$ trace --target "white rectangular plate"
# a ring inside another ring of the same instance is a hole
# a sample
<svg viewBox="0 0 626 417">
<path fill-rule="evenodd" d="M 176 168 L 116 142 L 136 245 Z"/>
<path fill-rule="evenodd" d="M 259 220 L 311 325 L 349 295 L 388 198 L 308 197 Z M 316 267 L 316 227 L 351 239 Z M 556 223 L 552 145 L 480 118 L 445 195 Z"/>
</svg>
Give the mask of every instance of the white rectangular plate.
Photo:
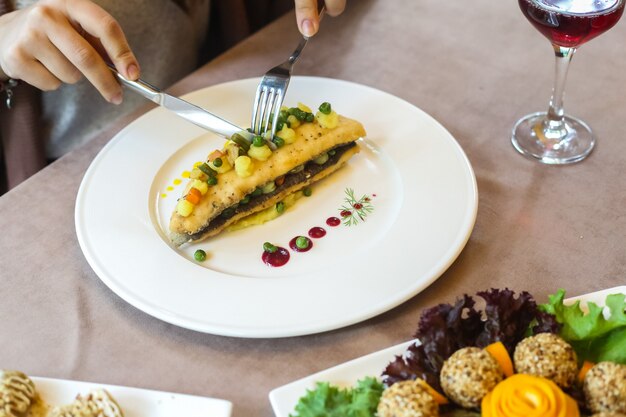
<svg viewBox="0 0 626 417">
<path fill-rule="evenodd" d="M 364 356 L 322 371 L 277 388 L 270 392 L 269 398 L 276 417 L 287 417 L 294 412 L 298 399 L 305 395 L 307 389 L 314 389 L 316 382 L 327 382 L 340 387 L 351 387 L 359 380 L 367 376 L 379 377 L 385 368 L 397 355 L 401 355 L 405 352 L 409 345 L 417 341 L 411 340 Z M 603 305 L 606 296 L 612 294 L 626 293 L 626 286 L 621 286 L 567 299 L 568 304 L 580 300 L 582 309 L 586 308 L 586 302 L 593 302 L 599 305 Z"/>
<path fill-rule="evenodd" d="M 71 403 L 79 393 L 85 394 L 92 390 L 100 388 L 106 389 L 120 405 L 125 417 L 231 417 L 232 405 L 229 401 L 218 399 L 127 387 L 86 382 L 38 377 L 31 377 L 41 398 L 50 407 Z"/>
</svg>

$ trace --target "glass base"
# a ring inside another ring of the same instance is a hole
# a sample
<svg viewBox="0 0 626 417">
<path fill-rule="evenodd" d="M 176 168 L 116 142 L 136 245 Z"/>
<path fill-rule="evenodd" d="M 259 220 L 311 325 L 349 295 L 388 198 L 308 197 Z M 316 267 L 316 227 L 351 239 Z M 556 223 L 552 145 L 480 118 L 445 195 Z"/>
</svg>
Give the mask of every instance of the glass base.
<svg viewBox="0 0 626 417">
<path fill-rule="evenodd" d="M 557 165 L 579 162 L 589 155 L 595 146 L 595 139 L 590 127 L 582 120 L 569 116 L 564 116 L 563 124 L 547 120 L 546 112 L 539 112 L 525 116 L 516 123 L 513 129 L 511 141 L 516 150 L 528 157 L 538 160 L 543 163 Z"/>
</svg>

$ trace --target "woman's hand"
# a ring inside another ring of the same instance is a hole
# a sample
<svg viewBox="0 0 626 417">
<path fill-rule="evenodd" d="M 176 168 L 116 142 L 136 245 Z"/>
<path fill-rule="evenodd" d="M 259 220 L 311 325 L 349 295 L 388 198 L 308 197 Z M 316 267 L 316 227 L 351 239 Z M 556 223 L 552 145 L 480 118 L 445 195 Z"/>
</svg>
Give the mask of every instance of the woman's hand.
<svg viewBox="0 0 626 417">
<path fill-rule="evenodd" d="M 316 34 L 319 28 L 318 1 L 324 1 L 322 0 L 295 0 L 295 7 L 297 23 L 300 31 L 304 36 L 312 36 Z M 325 0 L 325 12 L 331 16 L 336 16 L 340 14 L 345 10 L 346 0 Z"/>
<path fill-rule="evenodd" d="M 56 90 L 62 83 L 75 84 L 84 75 L 97 89 L 107 101 L 117 104 L 122 102 L 122 89 L 107 66 L 103 56 L 107 56 L 122 75 L 135 81 L 139 76 L 139 66 L 117 21 L 102 8 L 88 0 L 40 0 L 30 7 L 0 16 L 0 80 L 10 78 L 19 79 L 45 91 Z"/>
</svg>

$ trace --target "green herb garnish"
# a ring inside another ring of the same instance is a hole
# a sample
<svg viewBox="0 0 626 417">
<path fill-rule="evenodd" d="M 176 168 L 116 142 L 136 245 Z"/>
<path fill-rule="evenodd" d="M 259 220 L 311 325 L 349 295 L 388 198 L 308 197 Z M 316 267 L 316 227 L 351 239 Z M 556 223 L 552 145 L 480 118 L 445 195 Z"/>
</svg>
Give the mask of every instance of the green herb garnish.
<svg viewBox="0 0 626 417">
<path fill-rule="evenodd" d="M 588 312 L 586 313 L 581 309 L 578 301 L 571 305 L 564 305 L 565 291 L 561 289 L 556 294 L 549 296 L 549 302 L 539 306 L 541 310 L 554 315 L 558 322 L 562 324 L 560 332 L 561 337 L 570 343 L 575 350 L 580 361 L 586 360 L 591 362 L 610 361 L 626 364 L 626 294 L 614 294 L 607 296 L 605 304 L 610 316 L 606 319 L 603 314 L 603 308 L 592 302 L 587 303 Z"/>
<path fill-rule="evenodd" d="M 384 388 L 381 382 L 373 377 L 367 377 L 358 381 L 354 388 L 341 389 L 326 382 L 318 382 L 314 390 L 307 390 L 306 395 L 300 398 L 298 403 L 295 408 L 295 414 L 290 414 L 291 417 L 374 417 L 376 412 L 379 400 Z"/>
</svg>

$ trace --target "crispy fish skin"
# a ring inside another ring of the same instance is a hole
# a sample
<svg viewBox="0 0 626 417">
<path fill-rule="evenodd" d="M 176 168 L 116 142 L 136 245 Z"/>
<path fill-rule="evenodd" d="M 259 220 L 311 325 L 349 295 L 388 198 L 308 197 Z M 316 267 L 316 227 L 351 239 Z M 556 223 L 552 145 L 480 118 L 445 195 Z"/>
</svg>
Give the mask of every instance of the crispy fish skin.
<svg viewBox="0 0 626 417">
<path fill-rule="evenodd" d="M 275 150 L 270 158 L 265 162 L 254 161 L 255 171 L 251 176 L 244 178 L 239 177 L 234 169 L 219 175 L 219 181 L 218 185 L 211 187 L 187 218 L 174 212 L 170 220 L 170 238 L 174 244 L 179 245 L 186 235 L 186 242 L 191 236 L 200 232 L 225 209 L 234 205 L 257 188 L 283 175 L 329 150 L 354 141 L 359 138 L 365 136 L 365 131 L 360 122 L 339 115 L 339 125 L 332 129 L 324 129 L 317 123 L 305 123 L 295 129 L 296 135 L 295 142 Z"/>
</svg>

